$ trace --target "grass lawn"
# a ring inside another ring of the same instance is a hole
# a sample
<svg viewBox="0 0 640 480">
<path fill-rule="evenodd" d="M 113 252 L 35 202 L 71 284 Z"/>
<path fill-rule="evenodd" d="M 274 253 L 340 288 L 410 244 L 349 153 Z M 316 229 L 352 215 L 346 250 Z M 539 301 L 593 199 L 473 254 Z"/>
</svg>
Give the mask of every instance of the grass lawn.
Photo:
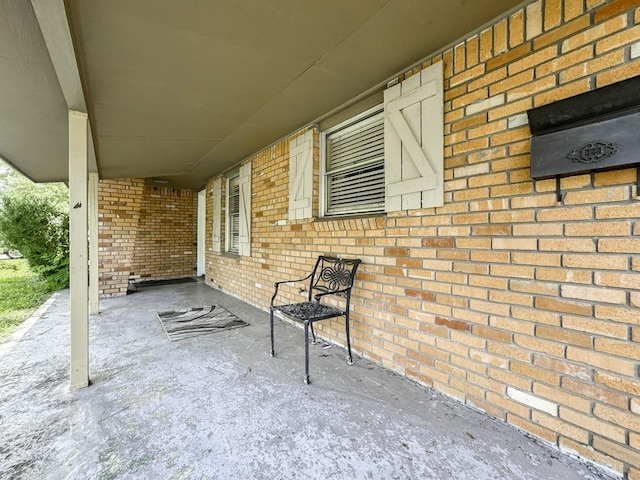
<svg viewBox="0 0 640 480">
<path fill-rule="evenodd" d="M 20 259 L 18 260 L 0 260 L 0 342 L 4 340 L 43 303 L 52 294 L 47 289 L 45 282 L 39 279 L 29 268 L 26 260 Z"/>
</svg>

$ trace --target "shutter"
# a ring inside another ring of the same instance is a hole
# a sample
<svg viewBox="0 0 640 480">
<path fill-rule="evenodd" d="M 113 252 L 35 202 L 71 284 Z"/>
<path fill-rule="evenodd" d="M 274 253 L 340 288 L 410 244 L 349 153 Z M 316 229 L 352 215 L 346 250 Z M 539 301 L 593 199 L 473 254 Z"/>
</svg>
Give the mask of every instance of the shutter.
<svg viewBox="0 0 640 480">
<path fill-rule="evenodd" d="M 290 141 L 289 150 L 289 220 L 312 218 L 313 171 L 313 131 L 310 130 L 304 135 Z"/>
<path fill-rule="evenodd" d="M 213 207 L 213 223 L 212 246 L 212 250 L 215 252 L 221 252 L 221 220 L 222 210 L 221 206 L 222 202 L 222 179 L 218 178 L 214 180 L 212 193 Z"/>
<path fill-rule="evenodd" d="M 250 256 L 251 236 L 251 164 L 249 163 L 240 167 L 239 174 L 239 222 L 238 251 L 239 255 L 246 256 Z"/>
<path fill-rule="evenodd" d="M 384 91 L 385 107 L 385 156 L 386 212 L 442 206 L 444 202 L 443 177 L 444 144 L 443 113 L 443 81 L 442 62 L 438 62 L 406 80 Z"/>
<path fill-rule="evenodd" d="M 384 114 L 378 108 L 369 111 L 365 117 L 326 135 L 326 172 L 325 177 L 326 199 L 326 215 L 332 215 L 350 213 L 365 213 L 384 211 L 385 194 L 384 171 Z"/>
<path fill-rule="evenodd" d="M 228 178 L 227 184 L 226 221 L 227 232 L 226 251 L 232 253 L 239 254 L 239 248 L 240 214 L 240 188 L 239 173 Z"/>
</svg>

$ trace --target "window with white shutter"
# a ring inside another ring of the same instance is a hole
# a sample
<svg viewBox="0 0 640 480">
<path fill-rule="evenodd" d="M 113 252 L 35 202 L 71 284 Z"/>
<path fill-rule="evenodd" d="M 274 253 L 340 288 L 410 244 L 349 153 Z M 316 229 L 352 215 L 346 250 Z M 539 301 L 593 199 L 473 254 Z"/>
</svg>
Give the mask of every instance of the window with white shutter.
<svg viewBox="0 0 640 480">
<path fill-rule="evenodd" d="M 212 192 L 213 210 L 213 222 L 212 245 L 213 252 L 221 252 L 221 220 L 222 210 L 221 206 L 222 200 L 222 181 L 221 177 L 214 180 Z"/>
<path fill-rule="evenodd" d="M 323 196 L 322 201 L 324 216 L 335 216 L 347 214 L 353 214 L 383 212 L 385 205 L 384 144 L 384 114 L 381 106 L 377 106 L 324 132 L 322 136 L 323 154 Z"/>
<path fill-rule="evenodd" d="M 238 238 L 239 240 L 240 210 L 240 195 L 239 176 L 235 175 L 227 179 L 227 189 L 226 208 L 227 212 L 226 219 L 226 228 L 227 232 L 226 251 L 232 253 L 239 253 Z"/>
</svg>

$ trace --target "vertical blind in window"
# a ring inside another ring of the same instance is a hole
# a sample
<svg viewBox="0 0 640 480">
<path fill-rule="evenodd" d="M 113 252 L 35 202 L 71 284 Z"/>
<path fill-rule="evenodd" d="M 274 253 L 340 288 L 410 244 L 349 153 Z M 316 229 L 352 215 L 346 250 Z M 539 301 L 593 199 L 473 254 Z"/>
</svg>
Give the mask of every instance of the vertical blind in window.
<svg viewBox="0 0 640 480">
<path fill-rule="evenodd" d="M 240 210 L 239 205 L 240 201 L 239 196 L 239 177 L 229 178 L 228 187 L 228 201 L 227 205 L 228 213 L 227 217 L 228 225 L 228 237 L 229 241 L 227 251 L 234 253 L 238 253 L 239 221 L 239 216 Z"/>
<path fill-rule="evenodd" d="M 371 114 L 330 132 L 326 135 L 325 214 L 330 215 L 377 212 L 384 211 L 385 199 L 384 154 L 384 115 L 380 107 L 375 110 Z"/>
</svg>

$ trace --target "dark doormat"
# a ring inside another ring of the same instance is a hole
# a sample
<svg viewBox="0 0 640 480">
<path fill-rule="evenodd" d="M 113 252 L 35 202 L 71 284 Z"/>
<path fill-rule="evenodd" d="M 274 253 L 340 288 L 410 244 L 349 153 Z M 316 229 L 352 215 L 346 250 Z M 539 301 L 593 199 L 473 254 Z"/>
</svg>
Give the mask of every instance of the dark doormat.
<svg viewBox="0 0 640 480">
<path fill-rule="evenodd" d="M 171 311 L 161 312 L 157 314 L 163 328 L 169 339 L 173 341 L 189 338 L 194 336 L 217 332 L 234 328 L 243 327 L 249 324 L 241 320 L 236 316 L 219 305 L 210 305 L 212 306 L 195 307 Z"/>
<path fill-rule="evenodd" d="M 144 287 L 150 287 L 155 286 L 176 284 L 189 283 L 193 283 L 198 281 L 192 277 L 184 277 L 182 278 L 169 279 L 161 280 L 151 280 L 135 282 L 131 284 L 137 288 Z"/>
</svg>

